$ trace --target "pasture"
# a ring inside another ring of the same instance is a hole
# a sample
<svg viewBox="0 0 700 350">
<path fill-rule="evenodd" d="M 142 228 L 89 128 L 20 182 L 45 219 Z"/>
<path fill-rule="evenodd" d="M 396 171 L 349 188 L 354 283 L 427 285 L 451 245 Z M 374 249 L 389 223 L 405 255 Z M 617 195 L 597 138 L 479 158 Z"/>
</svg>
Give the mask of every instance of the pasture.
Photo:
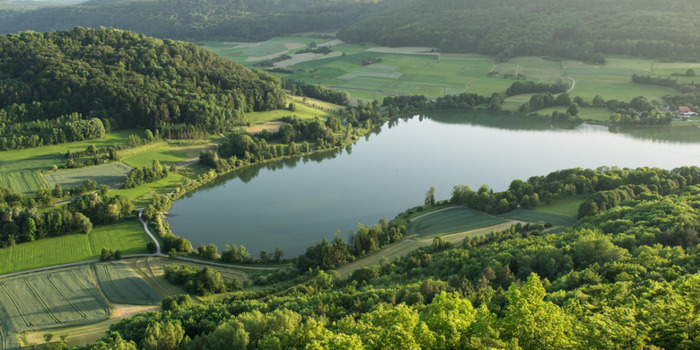
<svg viewBox="0 0 700 350">
<path fill-rule="evenodd" d="M 577 196 L 577 197 L 561 199 L 553 202 L 554 203 L 543 205 L 545 204 L 541 204 L 534 210 L 538 211 L 551 213 L 574 217 L 574 218 L 578 216 L 578 209 L 585 199 L 583 196 Z"/>
<path fill-rule="evenodd" d="M 123 182 L 126 176 L 132 168 L 122 162 L 117 162 L 87 167 L 50 172 L 43 174 L 49 188 L 53 188 L 57 185 L 61 185 L 64 188 L 72 188 L 81 185 L 84 179 L 90 179 L 96 181 L 98 185 L 112 185 L 118 183 Z"/>
<path fill-rule="evenodd" d="M 48 186 L 43 179 L 41 173 L 48 170 L 54 165 L 61 167 L 66 163 L 65 153 L 69 150 L 75 152 L 84 150 L 91 145 L 95 145 L 98 149 L 112 145 L 127 145 L 130 133 L 143 137 L 143 131 L 135 130 L 123 130 L 108 133 L 101 139 L 38 147 L 20 150 L 0 151 L 0 184 L 13 190 L 25 194 L 35 194 L 37 189 Z"/>
<path fill-rule="evenodd" d="M 518 209 L 502 214 L 498 216 L 505 219 L 516 220 L 535 223 L 540 222 L 548 222 L 555 226 L 571 226 L 575 224 L 577 220 L 575 217 L 553 213 L 541 211 L 521 209 Z"/>
<path fill-rule="evenodd" d="M 449 234 L 468 231 L 476 229 L 495 225 L 506 222 L 506 220 L 477 211 L 461 207 L 454 207 L 434 212 L 414 218 L 408 229 L 408 234 L 416 234 L 420 236 L 426 236 L 442 234 Z"/>
<path fill-rule="evenodd" d="M 28 242 L 0 249 L 0 274 L 8 273 L 98 258 L 103 248 L 122 251 L 124 255 L 135 254 L 147 254 L 146 245 L 151 238 L 143 231 L 143 227 L 137 219 L 130 219 L 106 226 L 96 226 L 89 235 L 81 234 L 74 234 Z"/>
<path fill-rule="evenodd" d="M 162 300 L 161 296 L 147 283 L 141 278 L 128 266 L 123 262 L 110 262 L 95 264 L 95 271 L 100 288 L 109 301 L 120 304 L 145 305 L 156 305 Z"/>
</svg>

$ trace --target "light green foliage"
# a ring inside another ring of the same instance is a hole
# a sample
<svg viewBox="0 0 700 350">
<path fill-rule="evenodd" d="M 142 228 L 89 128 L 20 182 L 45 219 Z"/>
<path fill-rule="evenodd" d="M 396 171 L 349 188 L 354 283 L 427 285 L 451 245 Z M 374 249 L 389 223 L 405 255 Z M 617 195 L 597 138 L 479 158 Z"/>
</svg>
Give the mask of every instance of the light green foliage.
<svg viewBox="0 0 700 350">
<path fill-rule="evenodd" d="M 532 274 L 520 288 L 512 284 L 506 295 L 507 304 L 504 315 L 502 328 L 504 336 L 517 339 L 519 345 L 526 349 L 565 349 L 573 346 L 571 337 L 572 321 L 559 307 L 552 303 L 544 300 L 546 293 L 538 276 Z"/>
<path fill-rule="evenodd" d="M 121 262 L 111 262 L 109 263 L 101 263 L 95 265 L 97 279 L 100 285 L 101 290 L 110 301 L 122 304 L 155 305 L 161 302 L 160 296 L 142 279 L 129 267 L 125 264 Z"/>
<path fill-rule="evenodd" d="M 175 350 L 179 348 L 179 345 L 184 336 L 184 331 L 180 324 L 174 324 L 171 322 L 156 322 L 148 327 L 145 332 L 146 336 L 143 343 L 143 348 L 146 350 Z"/>
<path fill-rule="evenodd" d="M 505 220 L 485 214 L 481 212 L 465 208 L 454 208 L 429 214 L 414 220 L 411 224 L 408 230 L 408 234 L 417 234 L 422 236 L 440 234 L 447 234 L 467 231 L 490 226 L 506 222 Z"/>
<path fill-rule="evenodd" d="M 464 330 L 468 329 L 472 323 L 476 312 L 469 301 L 461 298 L 455 294 L 448 294 L 442 292 L 433 299 L 432 303 L 428 306 L 427 313 L 424 319 L 429 328 L 436 333 L 436 339 L 435 348 L 439 349 L 458 348 L 463 341 L 462 336 Z"/>
</svg>

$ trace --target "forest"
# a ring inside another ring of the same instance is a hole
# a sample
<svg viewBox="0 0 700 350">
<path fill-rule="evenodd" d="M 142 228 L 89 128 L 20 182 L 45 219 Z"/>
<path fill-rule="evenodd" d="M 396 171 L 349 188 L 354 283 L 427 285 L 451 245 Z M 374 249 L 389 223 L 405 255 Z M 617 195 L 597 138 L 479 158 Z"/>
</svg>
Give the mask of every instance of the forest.
<svg viewBox="0 0 700 350">
<path fill-rule="evenodd" d="M 285 98 L 280 86 L 279 78 L 261 71 L 252 71 L 189 43 L 149 38 L 144 35 L 113 29 L 92 29 L 76 28 L 70 31 L 41 33 L 29 32 L 0 36 L 0 148 L 13 149 L 98 138 L 106 131 L 134 127 L 155 129 L 160 128 L 169 136 L 184 136 L 218 132 L 244 123 L 243 113 L 275 109 L 284 105 Z"/>
<path fill-rule="evenodd" d="M 372 42 L 380 45 L 395 46 L 420 46 L 439 47 L 441 52 L 458 52 L 477 53 L 496 56 L 501 59 L 525 55 L 565 57 L 599 64 L 601 56 L 595 54 L 621 54 L 635 56 L 684 60 L 696 60 L 700 52 L 700 34 L 694 29 L 700 24 L 698 18 L 687 10 L 697 5 L 691 0 L 670 0 L 660 7 L 658 2 L 647 0 L 624 0 L 620 1 L 604 0 L 533 0 L 519 1 L 517 7 L 507 0 L 486 1 L 478 0 L 438 0 L 434 1 L 416 0 L 386 0 L 377 4 L 370 13 L 340 31 L 338 37 L 349 42 Z"/>
<path fill-rule="evenodd" d="M 351 0 L 324 1 L 312 0 L 288 0 L 284 1 L 266 0 L 205 0 L 201 1 L 173 0 L 140 1 L 134 0 L 103 1 L 94 0 L 75 6 L 39 9 L 32 11 L 0 11 L 0 33 L 10 33 L 27 30 L 42 31 L 71 29 L 76 26 L 96 28 L 103 26 L 134 31 L 157 37 L 191 41 L 204 40 L 259 41 L 286 34 L 316 31 L 334 31 L 352 22 L 367 9 L 371 1 Z"/>
<path fill-rule="evenodd" d="M 359 269 L 344 281 L 332 269 L 303 267 L 286 283 L 229 293 L 222 299 L 198 305 L 167 301 L 166 312 L 152 312 L 127 318 L 110 327 L 110 334 L 89 348 L 150 349 L 152 343 L 168 349 L 227 349 L 233 347 L 252 349 L 307 348 L 402 349 L 593 349 L 637 349 L 646 348 L 693 349 L 700 346 L 700 330 L 696 326 L 700 284 L 698 252 L 698 214 L 700 169 L 694 166 L 668 170 L 605 168 L 593 169 L 568 169 L 522 181 L 514 179 L 508 191 L 515 198 L 540 193 L 542 200 L 584 192 L 594 194 L 591 201 L 609 204 L 585 214 L 575 226 L 563 231 L 546 232 L 533 225 L 516 224 L 507 229 L 465 239 L 457 247 L 436 237 L 433 244 L 393 261 L 383 260 L 380 264 Z M 490 190 L 471 192 L 457 186 L 452 201 L 478 206 L 495 196 Z M 629 193 L 624 197 L 606 194 L 614 191 Z M 208 272 L 192 270 L 191 277 Z"/>
</svg>

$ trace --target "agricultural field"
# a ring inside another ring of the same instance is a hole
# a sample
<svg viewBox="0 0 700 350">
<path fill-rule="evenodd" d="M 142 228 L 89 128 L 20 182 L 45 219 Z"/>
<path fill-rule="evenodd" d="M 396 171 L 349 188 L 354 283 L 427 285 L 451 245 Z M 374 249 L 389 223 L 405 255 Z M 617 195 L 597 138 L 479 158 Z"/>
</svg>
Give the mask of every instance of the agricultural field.
<svg viewBox="0 0 700 350">
<path fill-rule="evenodd" d="M 575 224 L 577 220 L 575 217 L 564 215 L 549 212 L 521 209 L 517 209 L 510 212 L 498 215 L 505 219 L 517 220 L 536 223 L 539 222 L 548 222 L 555 226 L 571 226 Z"/>
<path fill-rule="evenodd" d="M 461 207 L 455 207 L 433 212 L 425 215 L 414 218 L 408 229 L 408 234 L 416 234 L 420 236 L 426 236 L 442 234 L 449 234 L 468 231 L 480 228 L 496 225 L 508 221 L 503 219 L 496 217 L 477 211 Z"/>
<path fill-rule="evenodd" d="M 20 150 L 0 151 L 0 185 L 7 187 L 24 194 L 35 194 L 37 189 L 48 186 L 41 173 L 50 169 L 54 165 L 61 167 L 66 163 L 65 153 L 69 150 L 74 151 L 82 151 L 91 145 L 95 145 L 98 149 L 112 145 L 127 145 L 130 133 L 143 137 L 143 131 L 133 130 L 123 130 L 108 133 L 101 139 L 38 147 Z"/>
<path fill-rule="evenodd" d="M 516 57 L 504 62 L 497 62 L 493 57 L 467 54 L 440 54 L 425 48 L 385 48 L 368 45 L 353 45 L 331 40 L 333 53 L 308 60 L 282 64 L 295 73 L 281 75 L 292 79 L 321 84 L 348 91 L 355 100 L 382 100 L 384 96 L 399 95 L 423 95 L 433 98 L 445 95 L 467 92 L 490 96 L 494 92 L 504 93 L 519 74 L 527 80 L 546 83 L 565 82 L 569 84 L 575 82 L 575 86 L 570 93 L 572 97 L 580 96 L 589 103 L 597 94 L 609 99 L 628 101 L 641 95 L 652 100 L 661 100 L 663 96 L 676 93 L 674 89 L 657 86 L 635 84 L 631 82 L 631 74 L 648 74 L 665 77 L 673 73 L 684 73 L 689 69 L 696 69 L 700 74 L 700 63 L 670 63 L 625 56 L 607 56 L 605 65 L 595 65 L 580 61 L 547 59 L 534 56 Z M 265 53 L 266 60 L 285 51 L 285 47 L 309 43 L 309 38 L 286 37 L 255 44 L 223 43 L 212 42 L 200 43 L 206 48 L 245 65 L 251 65 Z M 530 95 L 509 97 L 505 110 L 517 111 L 520 104 L 528 100 Z M 592 115 L 585 119 L 608 120 L 595 110 L 581 113 Z M 368 58 L 382 58 L 380 63 L 363 66 L 361 61 Z M 672 77 L 684 82 L 693 82 L 695 77 Z M 287 54 L 296 50 L 287 48 Z"/>
<path fill-rule="evenodd" d="M 115 250 L 120 249 L 124 255 L 135 254 L 147 254 L 146 245 L 151 238 L 143 231 L 143 227 L 137 219 L 130 219 L 112 225 L 95 227 L 89 235 L 75 234 L 43 239 L 0 249 L 0 274 L 8 273 L 98 258 L 103 248 Z"/>
<path fill-rule="evenodd" d="M 120 304 L 147 305 L 155 305 L 161 302 L 162 297 L 132 269 L 125 262 L 110 262 L 110 263 L 95 264 L 95 271 L 100 288 L 109 301 Z"/>
<path fill-rule="evenodd" d="M 251 67 L 256 61 L 271 59 L 278 56 L 295 52 L 313 42 L 315 42 L 320 45 L 330 40 L 326 39 L 307 37 L 279 37 L 266 41 L 257 43 L 241 42 L 228 42 L 206 41 L 196 43 L 204 48 L 228 59 Z"/>
<path fill-rule="evenodd" d="M 123 182 L 127 174 L 131 171 L 132 167 L 120 162 L 87 167 L 49 172 L 44 174 L 48 187 L 53 189 L 56 185 L 60 185 L 64 188 L 72 188 L 81 185 L 84 179 L 90 179 L 96 181 L 98 185 L 112 185 L 118 183 Z"/>
<path fill-rule="evenodd" d="M 37 329 L 49 329 L 59 327 L 72 326 L 91 323 L 106 319 L 110 316 L 110 307 L 102 297 L 95 283 L 90 267 L 84 266 L 0 279 L 0 327 L 3 331 L 0 348 L 5 349 L 18 348 L 15 332 Z"/>
</svg>

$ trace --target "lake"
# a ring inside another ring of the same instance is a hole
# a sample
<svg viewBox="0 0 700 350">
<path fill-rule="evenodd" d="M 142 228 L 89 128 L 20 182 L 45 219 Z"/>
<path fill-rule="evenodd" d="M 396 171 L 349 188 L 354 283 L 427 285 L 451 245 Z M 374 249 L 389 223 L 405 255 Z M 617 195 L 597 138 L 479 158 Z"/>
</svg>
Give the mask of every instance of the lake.
<svg viewBox="0 0 700 350">
<path fill-rule="evenodd" d="M 375 133 L 342 150 L 255 166 L 230 174 L 187 195 L 173 204 L 167 219 L 173 232 L 192 241 L 193 245 L 215 243 L 221 252 L 226 244 L 244 245 L 256 258 L 260 250 L 273 251 L 276 246 L 281 247 L 286 257 L 294 257 L 325 237 L 332 240 L 337 231 L 343 239 L 360 223 L 371 225 L 383 217 L 390 219 L 407 208 L 422 204 L 426 191 L 432 186 L 436 187 L 436 199 L 449 199 L 453 185 L 466 184 L 475 189 L 485 183 L 496 191 L 505 190 L 513 179 L 524 179 L 571 167 L 594 168 L 602 166 L 636 167 L 645 166 L 669 169 L 684 165 L 700 165 L 700 128 L 690 127 L 675 128 L 665 127 L 611 132 L 604 126 L 571 123 L 485 112 L 465 113 L 437 113 L 387 123 Z"/>
</svg>

